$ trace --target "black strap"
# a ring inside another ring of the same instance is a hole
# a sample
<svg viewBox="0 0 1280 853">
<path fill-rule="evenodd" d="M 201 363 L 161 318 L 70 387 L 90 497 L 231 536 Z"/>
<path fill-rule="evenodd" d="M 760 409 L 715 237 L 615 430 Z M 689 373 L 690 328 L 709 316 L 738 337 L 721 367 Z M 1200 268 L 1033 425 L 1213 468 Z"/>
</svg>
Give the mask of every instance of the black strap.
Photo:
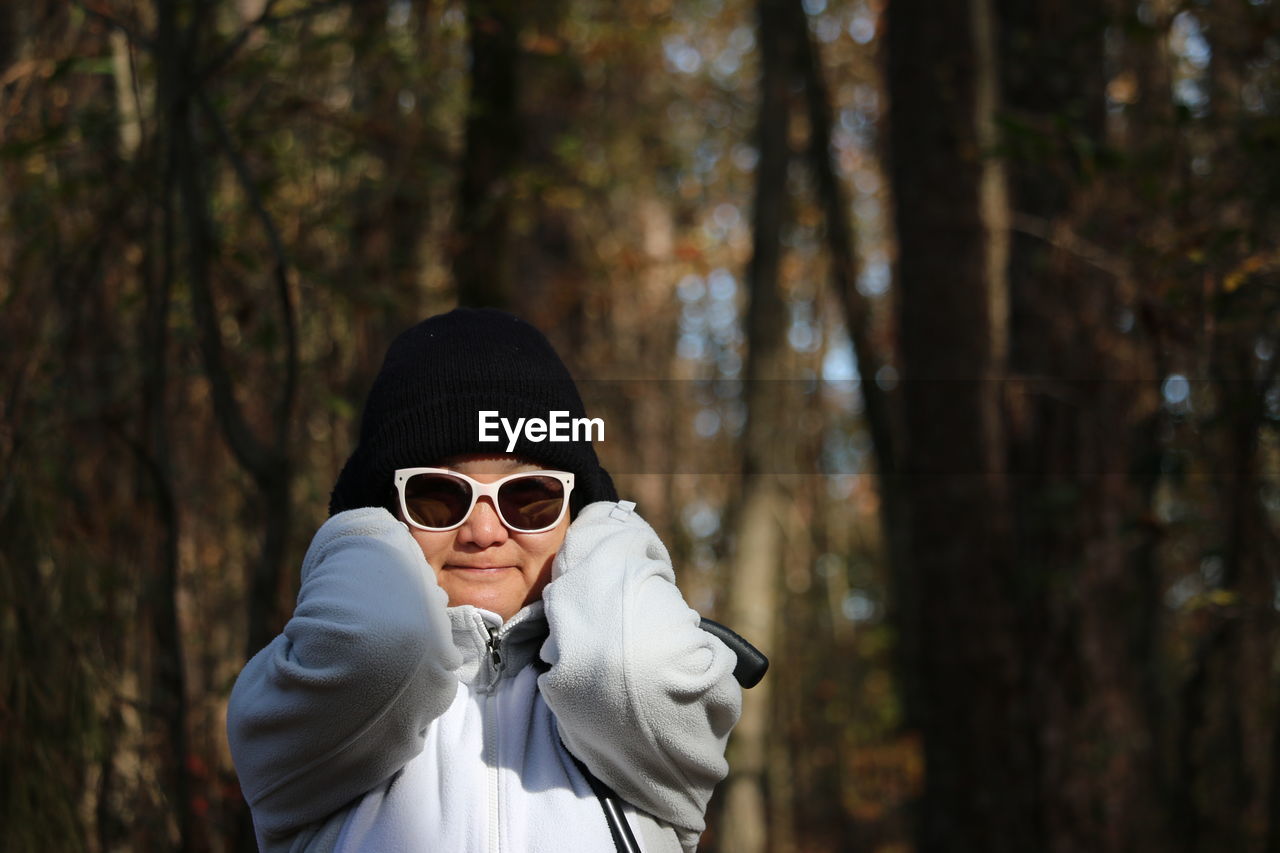
<svg viewBox="0 0 1280 853">
<path fill-rule="evenodd" d="M 642 853 L 622 810 L 620 798 L 606 785 L 594 776 L 578 758 L 570 753 L 571 758 L 588 783 L 600 803 L 616 849 L 620 853 Z"/>
<path fill-rule="evenodd" d="M 642 853 L 622 810 L 622 800 L 604 783 L 594 776 L 579 759 L 566 749 L 568 754 L 584 777 L 600 803 L 616 849 L 620 853 Z M 701 628 L 717 637 L 733 651 L 737 659 L 734 675 L 744 689 L 754 687 L 763 677 L 769 666 L 769 660 L 748 641 L 725 626 L 704 617 L 699 624 Z M 535 665 L 540 665 L 546 671 L 547 665 L 539 659 L 535 659 Z"/>
</svg>

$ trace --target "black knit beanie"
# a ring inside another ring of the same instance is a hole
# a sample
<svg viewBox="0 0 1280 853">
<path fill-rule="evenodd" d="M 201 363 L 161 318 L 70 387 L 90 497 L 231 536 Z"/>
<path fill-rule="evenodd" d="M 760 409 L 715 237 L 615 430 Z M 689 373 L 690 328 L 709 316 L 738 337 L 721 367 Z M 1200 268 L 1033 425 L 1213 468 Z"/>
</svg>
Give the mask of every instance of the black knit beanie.
<svg viewBox="0 0 1280 853">
<path fill-rule="evenodd" d="M 391 505 L 394 471 L 401 467 L 430 466 L 458 454 L 507 452 L 508 439 L 502 427 L 496 428 L 498 443 L 481 443 L 478 439 L 480 410 L 494 411 L 514 425 L 517 418 L 540 418 L 546 421 L 552 411 L 567 411 L 570 418 L 586 417 L 574 380 L 543 334 L 517 317 L 496 310 L 461 308 L 426 319 L 399 335 L 391 345 L 364 407 L 358 444 L 339 475 L 330 499 L 329 514 L 359 507 Z M 571 503 L 573 512 L 596 500 L 618 500 L 614 486 L 589 441 L 530 442 L 522 431 L 512 452 L 534 463 L 576 474 Z"/>
</svg>

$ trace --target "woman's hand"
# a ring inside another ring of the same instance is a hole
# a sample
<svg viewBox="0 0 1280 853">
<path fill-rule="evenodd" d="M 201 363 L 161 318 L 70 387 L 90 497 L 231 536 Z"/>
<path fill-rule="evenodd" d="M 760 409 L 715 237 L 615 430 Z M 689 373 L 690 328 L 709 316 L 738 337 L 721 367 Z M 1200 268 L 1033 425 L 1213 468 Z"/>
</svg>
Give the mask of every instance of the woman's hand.
<svg viewBox="0 0 1280 853">
<path fill-rule="evenodd" d="M 284 631 L 246 665 L 235 685 L 228 708 L 228 735 L 237 771 L 260 833 L 286 834 L 319 819 L 388 778 L 422 749 L 422 730 L 454 701 L 460 657 L 452 642 L 444 595 L 413 538 L 384 508 L 364 508 L 339 513 L 328 520 L 316 534 L 304 560 L 297 606 Z"/>
<path fill-rule="evenodd" d="M 704 810 L 713 788 L 728 773 L 723 748 L 741 710 L 741 691 L 732 674 L 737 659 L 725 645 L 699 627 L 699 614 L 688 606 L 677 589 L 668 551 L 630 502 L 601 502 L 586 507 L 572 524 L 553 567 L 553 579 L 542 595 L 551 632 L 540 654 L 551 667 L 538 681 L 545 700 L 556 715 L 564 745 L 596 775 L 631 803 L 677 828 L 688 847 L 704 829 Z"/>
</svg>

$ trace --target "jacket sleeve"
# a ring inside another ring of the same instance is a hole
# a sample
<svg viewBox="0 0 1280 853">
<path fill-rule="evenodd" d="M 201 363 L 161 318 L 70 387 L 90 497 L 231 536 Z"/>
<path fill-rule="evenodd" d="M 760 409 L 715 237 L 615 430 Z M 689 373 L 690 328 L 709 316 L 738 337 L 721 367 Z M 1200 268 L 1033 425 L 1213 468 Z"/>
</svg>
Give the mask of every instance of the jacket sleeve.
<svg viewBox="0 0 1280 853">
<path fill-rule="evenodd" d="M 550 632 L 540 655 L 551 667 L 538 680 L 543 697 L 555 715 L 564 745 L 625 800 L 676 828 L 683 846 L 692 849 L 705 826 L 704 813 L 714 787 L 728 770 L 724 755 L 727 739 L 741 712 L 741 691 L 732 674 L 736 658 L 725 645 L 699 627 L 699 615 L 686 604 L 676 586 L 668 552 L 650 526 L 630 509 L 632 505 L 600 502 L 586 507 L 572 524 L 553 567 L 553 579 L 543 593 Z"/>
<path fill-rule="evenodd" d="M 447 601 L 420 549 L 401 523 L 383 508 L 363 508 L 336 514 L 318 530 L 304 560 L 297 606 L 284 631 L 247 663 L 234 686 L 228 708 L 228 736 L 234 762 L 260 838 L 282 838 L 329 814 L 391 776 L 422 749 L 425 727 L 448 708 L 456 693 L 459 656 L 452 643 L 446 609 Z"/>
</svg>

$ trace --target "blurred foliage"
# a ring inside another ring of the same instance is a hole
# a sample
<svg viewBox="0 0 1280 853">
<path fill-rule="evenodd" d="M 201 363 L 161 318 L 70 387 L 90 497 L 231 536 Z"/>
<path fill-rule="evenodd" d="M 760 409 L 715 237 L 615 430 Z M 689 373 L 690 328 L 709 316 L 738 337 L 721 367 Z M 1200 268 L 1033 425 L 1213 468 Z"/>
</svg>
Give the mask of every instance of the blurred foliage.
<svg viewBox="0 0 1280 853">
<path fill-rule="evenodd" d="M 469 144 L 468 4 L 449 0 L 233 0 L 155 4 L 139 0 L 27 0 L 0 6 L 0 765 L 0 846 L 7 850 L 248 850 L 244 810 L 222 732 L 226 698 L 246 655 L 253 578 L 273 531 L 285 539 L 262 619 L 276 627 L 292 608 L 297 566 L 355 436 L 363 395 L 392 333 L 454 304 L 460 169 Z M 1068 281 L 1081 262 L 1116 283 L 1106 322 L 1150 356 L 1161 407 L 1145 464 L 1159 470 L 1150 512 L 1122 523 L 1154 534 L 1162 622 L 1149 676 L 1170 715 L 1158 749 L 1167 808 L 1190 827 L 1186 850 L 1277 850 L 1280 777 L 1275 686 L 1280 267 L 1275 201 L 1280 192 L 1280 7 L 1272 0 L 1222 3 L 1143 1 L 1108 6 L 1103 98 L 1051 114 L 1005 109 L 996 156 L 1070 197 L 1050 215 L 1014 210 L 1013 229 L 1054 247 L 1046 262 Z M 601 455 L 671 545 L 689 601 L 711 616 L 726 600 L 745 348 L 742 273 L 750 257 L 759 50 L 754 7 L 725 0 L 563 0 L 527 8 L 519 36 L 518 154 L 497 195 L 511 210 L 507 248 L 519 282 L 506 305 L 546 329 L 616 434 Z M 920 732 L 905 728 L 892 583 L 857 370 L 831 272 L 815 177 L 795 157 L 780 286 L 787 306 L 784 407 L 794 418 L 795 469 L 785 467 L 787 564 L 779 567 L 779 636 L 756 639 L 774 658 L 769 782 L 770 841 L 774 850 L 914 850 L 910 808 L 927 777 Z M 872 344 L 886 366 L 872 380 L 892 395 L 898 364 L 882 55 L 884 0 L 803 0 L 832 101 L 832 158 L 849 202 Z M 288 467 L 283 507 L 265 505 L 257 473 L 234 453 L 209 380 L 217 374 L 203 351 L 196 255 L 204 245 L 232 400 L 261 444 L 281 428 Z M 1073 576 L 1036 575 L 1057 601 L 1095 605 Z M 291 419 L 279 423 L 291 345 L 300 368 Z M 1048 516 L 1083 499 L 1067 482 L 1041 495 Z M 811 129 L 799 118 L 789 130 L 797 153 Z M 1103 135 L 1081 128 L 1092 109 L 1105 115 Z M 718 850 L 717 804 L 703 847 Z M 160 42 L 167 12 L 176 41 Z"/>
</svg>

